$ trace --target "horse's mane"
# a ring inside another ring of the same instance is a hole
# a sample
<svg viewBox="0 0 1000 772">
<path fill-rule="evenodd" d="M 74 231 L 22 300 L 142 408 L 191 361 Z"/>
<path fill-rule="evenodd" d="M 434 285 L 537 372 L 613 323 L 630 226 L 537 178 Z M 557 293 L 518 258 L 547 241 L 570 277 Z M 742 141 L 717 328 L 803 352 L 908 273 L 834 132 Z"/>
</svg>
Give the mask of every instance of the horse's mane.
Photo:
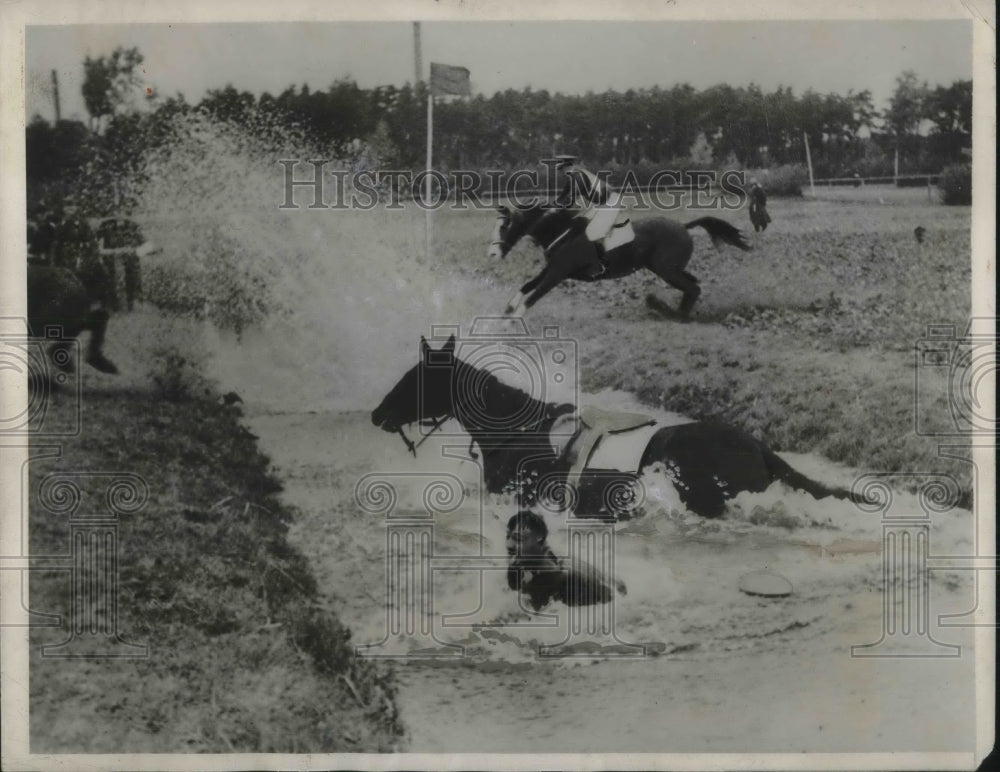
<svg viewBox="0 0 1000 772">
<path fill-rule="evenodd" d="M 474 377 L 485 395 L 491 395 L 491 404 L 515 402 L 517 404 L 532 403 L 532 410 L 525 412 L 533 416 L 541 414 L 544 420 L 525 423 L 523 427 L 509 427 L 508 431 L 515 428 L 522 428 L 543 431 L 546 425 L 562 414 L 575 410 L 575 406 L 569 403 L 549 403 L 534 397 L 522 389 L 503 382 L 494 374 L 457 359 L 456 377 L 463 378 L 465 372 L 471 371 L 475 373 Z M 461 369 L 463 374 L 459 374 Z"/>
<path fill-rule="evenodd" d="M 533 239 L 537 243 L 544 244 L 563 232 L 569 220 L 577 213 L 575 209 L 565 206 L 557 201 L 543 200 L 537 200 L 527 207 L 515 207 L 511 217 L 518 222 L 524 232 L 517 237 L 527 236 Z"/>
</svg>

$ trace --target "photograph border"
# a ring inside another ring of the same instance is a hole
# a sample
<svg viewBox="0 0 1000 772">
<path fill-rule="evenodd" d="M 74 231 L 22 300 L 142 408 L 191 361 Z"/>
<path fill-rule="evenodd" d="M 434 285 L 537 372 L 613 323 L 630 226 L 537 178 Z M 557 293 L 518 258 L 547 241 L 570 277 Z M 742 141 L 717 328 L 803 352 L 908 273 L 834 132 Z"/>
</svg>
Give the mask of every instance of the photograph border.
<svg viewBox="0 0 1000 772">
<path fill-rule="evenodd" d="M 24 243 L 26 224 L 24 162 L 25 93 L 24 80 L 25 27 L 30 25 L 315 21 L 319 22 L 384 21 L 705 20 L 746 20 L 969 19 L 973 24 L 973 106 L 972 317 L 996 317 L 995 294 L 995 52 L 995 7 L 987 1 L 880 0 L 864 4 L 771 0 L 761 3 L 630 0 L 607 5 L 596 0 L 485 2 L 481 0 L 346 0 L 335 4 L 289 0 L 276 7 L 257 0 L 224 0 L 214 3 L 179 0 L 168 4 L 51 1 L 0 5 L 0 167 L 2 171 L 0 198 L 0 317 L 26 317 Z M 2 765 L 4 769 L 161 770 L 298 769 L 533 769 L 537 768 L 700 769 L 974 769 L 994 744 L 995 692 L 995 572 L 977 571 L 979 606 L 975 631 L 976 719 L 975 753 L 603 754 L 222 754 L 31 754 L 28 743 L 28 627 L 4 626 L 0 655 L 0 699 L 2 703 Z M 26 498 L 20 495 L 22 465 L 27 457 L 27 445 L 0 440 L 0 555 L 16 554 L 26 536 Z M 982 473 L 974 496 L 978 531 L 985 544 L 995 544 L 995 446 L 975 446 L 974 457 Z M 20 607 L 20 571 L 0 571 L 0 613 L 5 624 L 22 624 L 27 612 Z M 27 391 L 0 394 L 5 410 L 27 404 Z"/>
</svg>

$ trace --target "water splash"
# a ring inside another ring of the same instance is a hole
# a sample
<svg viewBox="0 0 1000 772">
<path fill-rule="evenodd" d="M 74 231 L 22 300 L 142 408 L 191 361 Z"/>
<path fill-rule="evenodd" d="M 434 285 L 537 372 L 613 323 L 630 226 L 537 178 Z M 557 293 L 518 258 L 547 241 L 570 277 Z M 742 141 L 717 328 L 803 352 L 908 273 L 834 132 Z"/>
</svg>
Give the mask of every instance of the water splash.
<svg viewBox="0 0 1000 772">
<path fill-rule="evenodd" d="M 269 409 L 371 408 L 373 390 L 385 390 L 415 361 L 419 337 L 434 323 L 466 323 L 483 304 L 480 288 L 447 276 L 449 292 L 441 293 L 442 278 L 418 256 L 423 250 L 423 218 L 415 209 L 363 211 L 309 208 L 313 191 L 300 189 L 295 194 L 301 209 L 281 209 L 285 194 L 283 158 L 323 158 L 315 149 L 297 147 L 295 138 L 273 134 L 266 141 L 194 113 L 177 118 L 176 140 L 148 157 L 145 172 L 148 177 L 137 216 L 153 240 L 165 247 L 155 266 L 186 278 L 178 291 L 201 299 L 194 310 L 217 322 L 207 338 L 211 356 L 211 377 Z M 226 329 L 226 320 L 236 319 L 235 329 Z"/>
</svg>

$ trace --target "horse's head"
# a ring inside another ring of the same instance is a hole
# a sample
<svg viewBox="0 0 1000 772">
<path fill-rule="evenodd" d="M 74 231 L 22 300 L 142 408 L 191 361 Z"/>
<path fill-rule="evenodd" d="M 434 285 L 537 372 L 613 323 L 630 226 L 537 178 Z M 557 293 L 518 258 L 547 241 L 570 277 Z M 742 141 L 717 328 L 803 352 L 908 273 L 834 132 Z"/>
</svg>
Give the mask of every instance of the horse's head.
<svg viewBox="0 0 1000 772">
<path fill-rule="evenodd" d="M 531 230 L 543 210 L 537 204 L 524 209 L 516 207 L 512 209 L 506 206 L 498 206 L 498 212 L 488 251 L 488 258 L 504 258 L 524 235 L 531 235 Z"/>
<path fill-rule="evenodd" d="M 403 427 L 417 422 L 432 425 L 449 416 L 453 412 L 451 383 L 455 367 L 455 338 L 453 334 L 441 349 L 433 350 L 422 336 L 420 361 L 405 374 L 372 413 L 372 423 L 387 432 L 402 434 Z M 412 452 L 413 447 L 406 441 Z"/>
<path fill-rule="evenodd" d="M 401 378 L 371 415 L 373 425 L 387 432 L 399 434 L 414 456 L 419 445 L 447 420 L 453 418 L 483 447 L 484 443 L 501 444 L 514 436 L 522 446 L 532 436 L 551 450 L 548 428 L 561 415 L 574 410 L 572 403 L 550 404 L 500 379 L 496 373 L 512 370 L 510 356 L 487 354 L 477 360 L 478 366 L 460 360 L 456 355 L 456 339 L 453 334 L 440 349 L 432 349 L 425 339 L 421 338 L 420 361 Z M 403 430 L 415 422 L 428 429 L 417 444 L 412 443 Z"/>
<path fill-rule="evenodd" d="M 513 220 L 511 210 L 505 206 L 498 206 L 497 215 L 488 250 L 487 256 L 492 259 L 505 257 L 515 242 L 510 240 L 509 236 Z"/>
</svg>

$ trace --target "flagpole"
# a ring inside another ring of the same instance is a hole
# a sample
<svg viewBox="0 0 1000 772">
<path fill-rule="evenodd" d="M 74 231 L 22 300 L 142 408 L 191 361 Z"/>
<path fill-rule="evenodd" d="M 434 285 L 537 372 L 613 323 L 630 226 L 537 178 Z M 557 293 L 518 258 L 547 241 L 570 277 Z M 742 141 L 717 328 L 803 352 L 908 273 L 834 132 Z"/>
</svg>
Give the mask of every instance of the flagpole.
<svg viewBox="0 0 1000 772">
<path fill-rule="evenodd" d="M 810 195 L 815 199 L 815 188 L 813 174 L 813 167 L 812 167 L 810 150 L 807 131 L 803 133 L 806 157 L 810 183 Z"/>
<path fill-rule="evenodd" d="M 432 256 L 433 218 L 433 210 L 438 202 L 432 201 L 433 145 L 433 115 L 435 95 L 470 96 L 471 92 L 468 68 L 448 65 L 430 62 L 430 76 L 427 82 L 427 134 L 425 184 L 423 197 L 426 217 L 426 257 L 429 262 Z M 442 178 L 438 195 L 443 203 L 447 195 L 447 182 Z"/>
<path fill-rule="evenodd" d="M 430 206 L 431 198 L 431 181 L 433 134 L 433 105 L 434 101 L 433 92 L 428 83 L 427 129 L 426 164 L 425 189 L 424 199 L 426 208 L 425 212 L 426 220 L 426 257 L 429 264 L 432 256 L 432 210 Z"/>
<path fill-rule="evenodd" d="M 414 44 L 414 55 L 415 77 L 414 83 L 415 85 L 422 80 L 422 58 L 421 35 L 420 22 L 413 22 Z"/>
</svg>

